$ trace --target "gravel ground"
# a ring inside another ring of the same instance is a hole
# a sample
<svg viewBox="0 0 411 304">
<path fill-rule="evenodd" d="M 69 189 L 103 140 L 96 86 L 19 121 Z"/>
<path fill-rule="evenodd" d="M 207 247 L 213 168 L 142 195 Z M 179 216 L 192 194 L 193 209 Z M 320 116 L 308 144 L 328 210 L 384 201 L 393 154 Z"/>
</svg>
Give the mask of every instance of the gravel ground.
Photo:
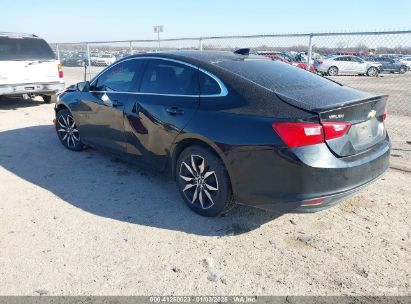
<svg viewBox="0 0 411 304">
<path fill-rule="evenodd" d="M 411 221 L 411 174 L 390 170 L 380 179 L 358 194 L 332 209 L 313 214 L 292 214 L 280 215 L 240 206 L 224 217 L 203 218 L 189 211 L 179 196 L 173 181 L 164 176 L 139 169 L 91 149 L 78 153 L 68 151 L 59 143 L 51 122 L 53 118 L 53 105 L 45 105 L 38 101 L 24 101 L 16 99 L 1 100 L 0 110 L 0 295 L 147 295 L 151 294 L 186 295 L 251 295 L 409 295 L 411 290 Z"/>
</svg>

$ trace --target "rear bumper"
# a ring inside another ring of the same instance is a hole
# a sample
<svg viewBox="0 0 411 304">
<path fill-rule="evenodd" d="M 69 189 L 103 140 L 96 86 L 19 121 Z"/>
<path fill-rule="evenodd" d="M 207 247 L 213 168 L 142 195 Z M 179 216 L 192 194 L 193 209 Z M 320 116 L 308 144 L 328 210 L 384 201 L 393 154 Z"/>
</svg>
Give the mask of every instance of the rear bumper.
<svg viewBox="0 0 411 304">
<path fill-rule="evenodd" d="M 390 144 L 388 135 L 385 140 L 367 151 L 356 156 L 340 158 L 334 156 L 325 144 L 314 145 L 292 149 L 275 149 L 241 153 L 240 160 L 232 167 L 230 175 L 237 177 L 232 180 L 234 192 L 238 202 L 244 204 L 264 209 L 273 210 L 280 212 L 314 212 L 334 205 L 343 199 L 361 189 L 384 173 L 389 167 Z M 321 200 L 320 204 L 304 205 L 315 200 Z"/>
<path fill-rule="evenodd" d="M 0 95 L 12 95 L 33 94 L 55 94 L 64 91 L 65 87 L 65 82 L 55 82 L 53 83 L 34 83 L 18 84 L 0 85 Z"/>
</svg>

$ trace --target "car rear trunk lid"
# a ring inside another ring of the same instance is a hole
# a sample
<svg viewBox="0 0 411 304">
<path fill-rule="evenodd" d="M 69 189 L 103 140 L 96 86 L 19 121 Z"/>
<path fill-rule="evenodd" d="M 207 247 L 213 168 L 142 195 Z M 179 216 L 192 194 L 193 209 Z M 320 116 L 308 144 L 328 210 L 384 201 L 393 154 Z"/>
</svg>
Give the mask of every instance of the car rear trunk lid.
<svg viewBox="0 0 411 304">
<path fill-rule="evenodd" d="M 364 96 L 365 98 L 346 99 L 340 91 L 339 96 L 331 94 L 322 95 L 321 92 L 316 92 L 318 97 L 316 106 L 312 107 L 313 103 L 309 103 L 306 95 L 303 103 L 293 98 L 277 93 L 281 99 L 298 107 L 318 114 L 321 123 L 340 122 L 347 122 L 351 124 L 350 128 L 346 134 L 335 139 L 325 140 L 331 151 L 338 156 L 342 157 L 354 155 L 365 151 L 375 145 L 384 140 L 387 134 L 384 122 L 384 117 L 386 106 L 388 96 Z M 322 108 L 319 101 L 329 96 L 330 102 L 322 102 Z"/>
<path fill-rule="evenodd" d="M 352 125 L 349 130 L 344 136 L 326 141 L 327 144 L 332 151 L 339 156 L 348 156 L 360 153 L 383 141 L 386 137 L 386 130 L 384 120 L 384 116 L 386 108 L 387 96 L 378 96 L 380 97 L 371 98 L 345 107 L 324 111 L 319 113 L 320 120 L 322 123 L 327 122 L 348 122 Z"/>
</svg>

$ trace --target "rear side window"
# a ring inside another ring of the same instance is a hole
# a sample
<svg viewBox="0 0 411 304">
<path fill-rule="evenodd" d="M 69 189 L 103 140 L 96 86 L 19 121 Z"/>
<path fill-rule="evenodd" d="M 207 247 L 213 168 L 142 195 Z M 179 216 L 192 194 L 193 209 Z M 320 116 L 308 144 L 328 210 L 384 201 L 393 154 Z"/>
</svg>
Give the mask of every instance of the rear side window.
<svg viewBox="0 0 411 304">
<path fill-rule="evenodd" d="M 44 40 L 36 38 L 20 38 L 0 37 L 0 61 L 28 60 L 55 60 L 55 55 L 48 44 Z"/>
<path fill-rule="evenodd" d="M 93 87 L 93 90 L 98 91 L 107 91 L 126 92 L 130 92 L 134 91 L 134 85 L 141 70 L 143 65 L 143 60 L 129 60 L 118 64 L 109 69 L 100 76 Z"/>
<path fill-rule="evenodd" d="M 219 85 L 213 78 L 206 74 L 202 72 L 201 71 L 199 76 L 200 86 L 200 94 L 204 96 L 211 95 L 217 95 L 221 93 L 221 89 Z"/>
<path fill-rule="evenodd" d="M 166 60 L 150 59 L 144 73 L 140 88 L 140 92 L 145 93 L 167 94 L 184 95 L 199 95 L 198 70 L 186 65 L 171 61 Z"/>
</svg>

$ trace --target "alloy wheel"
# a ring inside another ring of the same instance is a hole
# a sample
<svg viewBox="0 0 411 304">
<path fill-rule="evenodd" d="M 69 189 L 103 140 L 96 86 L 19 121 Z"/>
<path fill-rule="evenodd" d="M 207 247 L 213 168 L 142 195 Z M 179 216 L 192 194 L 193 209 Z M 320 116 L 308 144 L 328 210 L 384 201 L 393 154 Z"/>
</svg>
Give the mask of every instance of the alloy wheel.
<svg viewBox="0 0 411 304">
<path fill-rule="evenodd" d="M 67 144 L 67 147 L 71 148 L 75 148 L 80 142 L 80 137 L 79 132 L 76 126 L 74 118 L 70 115 L 60 115 L 57 121 L 58 125 L 58 129 L 57 130 L 59 134 L 61 141 Z"/>
<path fill-rule="evenodd" d="M 372 77 L 375 77 L 377 74 L 377 69 L 373 67 L 369 69 L 368 75 Z"/>
<path fill-rule="evenodd" d="M 335 67 L 331 67 L 328 72 L 329 75 L 332 76 L 336 76 L 338 73 L 338 69 Z"/>
<path fill-rule="evenodd" d="M 184 187 L 182 191 L 186 198 L 192 205 L 196 205 L 200 207 L 204 210 L 211 208 L 214 204 L 214 200 L 219 190 L 218 181 L 216 173 L 207 165 L 205 160 L 202 156 L 196 155 L 190 155 L 181 163 L 180 168 L 179 176 L 184 182 Z"/>
</svg>

